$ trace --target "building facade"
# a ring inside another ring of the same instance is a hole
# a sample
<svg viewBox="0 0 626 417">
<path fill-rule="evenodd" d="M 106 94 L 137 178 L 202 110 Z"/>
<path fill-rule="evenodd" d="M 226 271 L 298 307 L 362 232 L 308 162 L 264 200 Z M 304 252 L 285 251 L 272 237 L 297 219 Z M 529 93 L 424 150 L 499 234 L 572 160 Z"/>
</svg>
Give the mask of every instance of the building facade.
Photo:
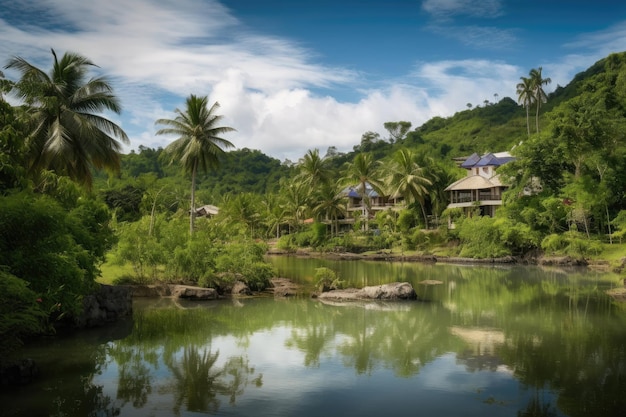
<svg viewBox="0 0 626 417">
<path fill-rule="evenodd" d="M 467 175 L 463 178 L 448 186 L 445 190 L 449 193 L 450 201 L 447 208 L 461 208 L 465 215 L 471 215 L 476 209 L 480 215 L 493 217 L 498 207 L 502 205 L 502 194 L 508 187 L 500 181 L 500 177 L 496 172 L 498 167 L 514 159 L 507 151 L 498 153 L 488 153 L 482 156 L 475 153 L 463 161 L 460 166 L 467 170 Z"/>
</svg>

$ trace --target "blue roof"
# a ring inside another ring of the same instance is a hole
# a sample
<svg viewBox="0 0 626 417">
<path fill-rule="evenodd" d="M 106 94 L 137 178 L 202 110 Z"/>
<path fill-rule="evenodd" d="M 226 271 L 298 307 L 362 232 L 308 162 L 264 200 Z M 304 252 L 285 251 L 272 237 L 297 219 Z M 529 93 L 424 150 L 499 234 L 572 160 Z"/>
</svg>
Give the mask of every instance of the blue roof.
<svg viewBox="0 0 626 417">
<path fill-rule="evenodd" d="M 467 158 L 461 165 L 461 167 L 466 168 L 490 166 L 500 166 L 515 159 L 514 157 L 508 156 L 503 156 L 497 157 L 492 153 L 488 153 L 480 157 L 475 153 Z"/>
<path fill-rule="evenodd" d="M 344 191 L 348 197 L 353 198 L 361 198 L 362 196 L 361 192 L 358 190 L 361 188 L 359 184 L 358 186 L 351 186 L 345 189 Z M 371 198 L 379 197 L 379 195 L 367 181 L 365 184 L 366 194 Z"/>
<path fill-rule="evenodd" d="M 480 161 L 481 158 L 478 154 L 474 153 L 464 161 L 461 165 L 461 167 L 465 168 L 469 168 L 473 167 L 476 163 Z"/>
</svg>

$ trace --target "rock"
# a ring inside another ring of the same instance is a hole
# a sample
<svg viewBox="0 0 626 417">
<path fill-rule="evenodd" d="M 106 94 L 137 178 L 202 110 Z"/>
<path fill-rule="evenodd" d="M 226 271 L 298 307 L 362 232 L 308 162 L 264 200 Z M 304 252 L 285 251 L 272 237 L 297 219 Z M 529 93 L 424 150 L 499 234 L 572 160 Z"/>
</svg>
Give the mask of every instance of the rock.
<svg viewBox="0 0 626 417">
<path fill-rule="evenodd" d="M 270 282 L 272 287 L 271 290 L 275 297 L 289 297 L 296 296 L 300 290 L 300 286 L 292 281 L 286 278 L 273 278 Z"/>
<path fill-rule="evenodd" d="M 127 287 L 131 289 L 132 297 L 162 297 L 171 295 L 171 291 L 169 285 L 131 285 Z"/>
<path fill-rule="evenodd" d="M 247 284 L 241 281 L 236 281 L 233 285 L 231 292 L 232 295 L 241 296 L 249 296 L 253 294 Z"/>
<path fill-rule="evenodd" d="M 417 296 L 414 289 L 409 283 L 403 282 L 398 282 L 375 286 L 368 286 L 361 289 L 355 289 L 353 288 L 341 290 L 335 290 L 319 294 L 318 298 L 322 299 L 345 300 L 416 300 Z"/>
<path fill-rule="evenodd" d="M 544 257 L 538 260 L 539 265 L 550 266 L 587 266 L 588 262 L 583 259 L 576 259 L 569 256 L 565 256 L 561 257 Z"/>
<path fill-rule="evenodd" d="M 176 298 L 180 298 L 194 300 L 213 300 L 218 298 L 218 294 L 216 290 L 212 288 L 205 288 L 183 285 L 173 285 L 171 288 L 172 293 L 172 297 Z"/>
<path fill-rule="evenodd" d="M 107 323 L 113 322 L 123 317 L 129 317 L 132 313 L 132 298 L 131 291 L 128 287 L 120 286 L 100 285 L 98 291 L 93 294 L 83 297 L 83 314 L 77 318 L 75 323 L 77 327 L 94 327 L 101 326 Z"/>
</svg>

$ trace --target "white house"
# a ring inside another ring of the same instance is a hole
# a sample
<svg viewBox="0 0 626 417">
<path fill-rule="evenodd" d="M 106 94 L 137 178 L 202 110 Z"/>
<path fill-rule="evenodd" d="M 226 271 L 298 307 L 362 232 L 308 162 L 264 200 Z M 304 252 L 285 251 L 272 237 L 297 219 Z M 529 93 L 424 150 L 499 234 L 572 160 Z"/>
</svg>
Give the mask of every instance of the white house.
<svg viewBox="0 0 626 417">
<path fill-rule="evenodd" d="M 460 166 L 467 170 L 467 176 L 448 186 L 445 191 L 449 192 L 450 198 L 450 202 L 447 207 L 450 208 L 462 208 L 465 214 L 470 214 L 474 209 L 478 209 L 481 216 L 489 216 L 493 217 L 497 208 L 502 205 L 502 194 L 508 187 L 500 182 L 500 178 L 496 171 L 498 167 L 515 159 L 507 152 L 501 152 L 499 153 L 488 153 L 482 156 L 475 153 L 463 161 Z"/>
</svg>

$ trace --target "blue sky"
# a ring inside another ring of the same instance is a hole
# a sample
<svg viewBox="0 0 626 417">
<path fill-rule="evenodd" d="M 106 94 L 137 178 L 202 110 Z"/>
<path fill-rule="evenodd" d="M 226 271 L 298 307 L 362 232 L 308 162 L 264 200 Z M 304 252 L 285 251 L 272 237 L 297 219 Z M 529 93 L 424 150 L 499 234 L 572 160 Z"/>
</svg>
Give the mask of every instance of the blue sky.
<svg viewBox="0 0 626 417">
<path fill-rule="evenodd" d="M 239 148 L 258 149 L 278 159 L 297 161 L 307 150 L 318 148 L 323 156 L 330 145 L 347 152 L 360 142 L 361 134 L 372 130 L 386 137 L 383 122 L 409 120 L 415 128 L 434 116 L 446 117 L 465 109 L 467 103 L 478 105 L 508 96 L 515 99 L 515 84 L 533 68 L 542 67 L 544 76 L 553 79 L 547 91 L 568 83 L 574 75 L 611 53 L 626 51 L 626 2 L 605 1 L 473 0 L 318 0 L 309 2 L 289 0 L 0 0 L 0 61 L 18 55 L 47 70 L 51 62 L 50 47 L 58 52 L 75 51 L 88 57 L 110 77 L 124 107 L 123 115 L 113 117 L 131 137 L 130 150 L 142 145 L 151 147 L 166 146 L 173 138 L 154 136 L 156 118 L 170 118 L 189 94 L 208 95 L 211 102 L 219 101 L 224 123 L 238 130 L 225 136 Z M 16 75 L 4 70 L 8 79 Z"/>
</svg>

